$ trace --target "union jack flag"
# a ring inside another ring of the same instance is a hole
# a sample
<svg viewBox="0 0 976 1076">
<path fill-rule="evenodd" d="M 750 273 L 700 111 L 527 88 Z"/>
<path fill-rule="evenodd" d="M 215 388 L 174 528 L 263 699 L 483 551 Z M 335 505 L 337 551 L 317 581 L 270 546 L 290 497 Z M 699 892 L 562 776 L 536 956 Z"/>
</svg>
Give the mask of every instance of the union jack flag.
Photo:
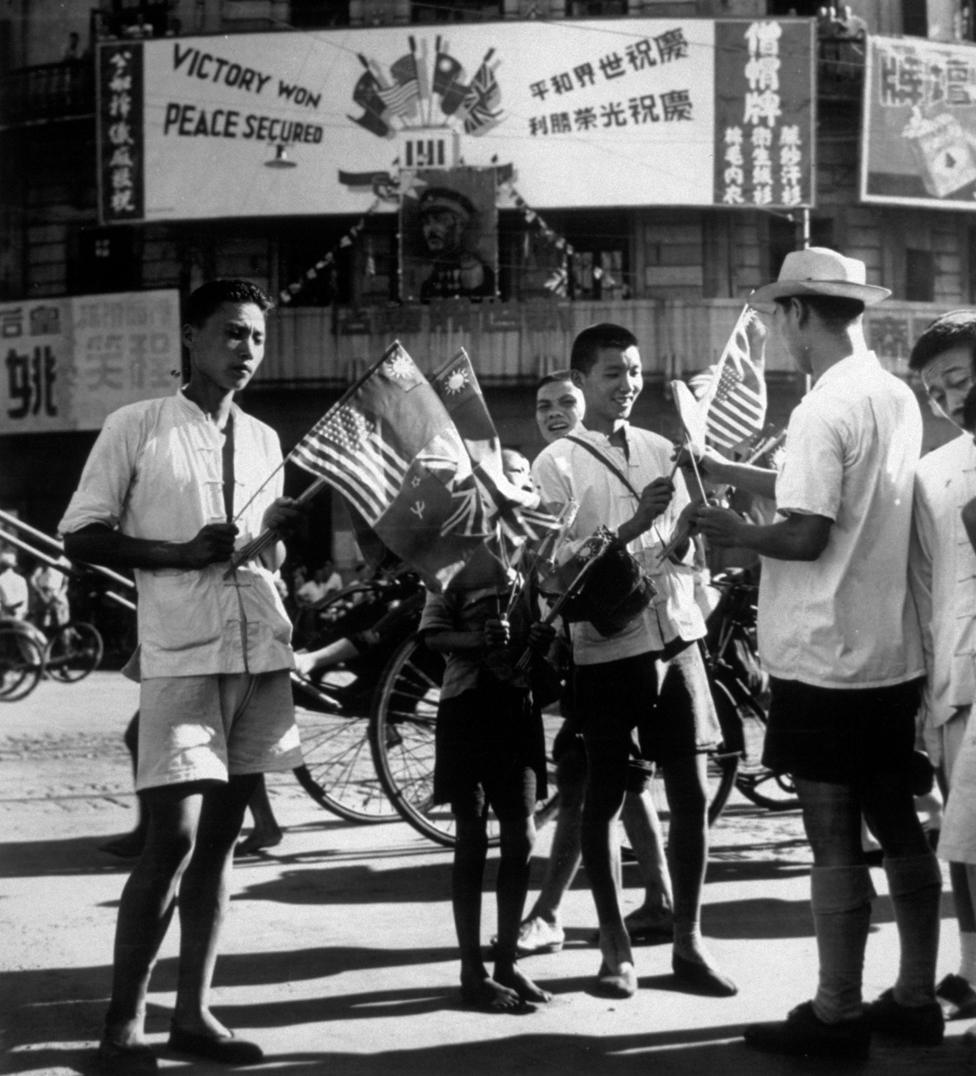
<svg viewBox="0 0 976 1076">
<path fill-rule="evenodd" d="M 487 52 L 466 91 L 458 115 L 463 116 L 465 133 L 477 136 L 482 135 L 501 121 L 502 111 L 499 107 L 501 99 L 501 93 L 495 74 L 498 64 L 490 65 L 494 50 L 492 49 Z"/>
</svg>

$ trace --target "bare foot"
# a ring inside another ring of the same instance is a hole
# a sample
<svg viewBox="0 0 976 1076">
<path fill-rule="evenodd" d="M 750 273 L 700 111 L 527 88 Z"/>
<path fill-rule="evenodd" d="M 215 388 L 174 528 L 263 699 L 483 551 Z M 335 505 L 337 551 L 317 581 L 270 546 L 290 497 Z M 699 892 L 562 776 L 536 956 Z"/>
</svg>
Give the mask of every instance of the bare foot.
<svg viewBox="0 0 976 1076">
<path fill-rule="evenodd" d="M 515 991 L 523 1002 L 538 1004 L 547 1003 L 552 999 L 552 995 L 538 986 L 515 964 L 502 970 L 496 967 L 494 981 Z"/>
<path fill-rule="evenodd" d="M 620 962 L 611 966 L 605 959 L 599 969 L 595 985 L 595 992 L 601 996 L 616 998 L 628 998 L 634 996 L 637 990 L 638 982 L 635 968 L 631 962 Z"/>
<path fill-rule="evenodd" d="M 263 832 L 254 831 L 246 838 L 237 844 L 234 851 L 235 856 L 242 856 L 251 855 L 263 849 L 270 848 L 280 844 L 283 838 L 282 830 L 278 829 L 273 831 Z"/>
<path fill-rule="evenodd" d="M 462 999 L 465 1005 L 488 1012 L 499 1012 L 517 1010 L 523 1003 L 517 991 L 486 975 L 485 977 L 469 981 L 462 979 L 461 992 Z"/>
</svg>

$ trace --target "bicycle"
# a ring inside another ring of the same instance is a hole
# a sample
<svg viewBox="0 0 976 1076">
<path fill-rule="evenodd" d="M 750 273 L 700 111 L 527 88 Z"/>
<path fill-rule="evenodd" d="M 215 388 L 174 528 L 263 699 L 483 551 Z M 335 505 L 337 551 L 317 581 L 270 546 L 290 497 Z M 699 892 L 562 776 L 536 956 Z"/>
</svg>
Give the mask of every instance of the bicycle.
<svg viewBox="0 0 976 1076">
<path fill-rule="evenodd" d="M 314 646 L 322 646 L 346 638 L 369 635 L 370 642 L 357 657 L 331 667 L 316 681 L 292 674 L 293 695 L 305 762 L 292 772 L 302 787 L 319 805 L 347 821 L 377 823 L 397 820 L 401 816 L 387 795 L 373 762 L 368 733 L 373 694 L 378 688 L 377 681 L 392 652 L 418 625 L 422 601 L 422 590 L 418 578 L 408 573 L 349 584 L 324 600 L 317 608 L 320 629 Z"/>
<path fill-rule="evenodd" d="M 798 806 L 795 785 L 789 775 L 777 774 L 763 765 L 762 756 L 767 724 L 768 696 L 767 679 L 759 661 L 756 636 L 756 603 L 759 583 L 750 569 L 730 569 L 717 575 L 710 583 L 723 593 L 709 621 L 708 660 L 726 750 L 734 750 L 739 758 L 734 787 L 754 804 L 774 811 L 789 810 Z"/>
<path fill-rule="evenodd" d="M 98 629 L 89 622 L 71 620 L 56 628 L 47 636 L 44 654 L 44 671 L 62 682 L 71 683 L 82 679 L 100 666 L 104 653 L 104 642 Z"/>
<path fill-rule="evenodd" d="M 449 804 L 433 804 L 433 785 L 436 720 L 444 665 L 443 657 L 427 648 L 420 636 L 413 634 L 399 645 L 388 662 L 374 696 L 368 732 L 374 766 L 388 798 L 405 821 L 421 834 L 439 844 L 450 847 L 456 842 L 454 820 Z M 537 829 L 554 817 L 558 808 L 558 793 L 554 793 L 536 808 L 535 820 Z M 552 742 L 562 722 L 560 715 L 546 711 L 544 717 L 548 757 L 551 761 Z M 489 818 L 489 844 L 498 845 L 497 821 Z M 550 766 L 549 785 L 555 789 L 554 773 Z"/>
<path fill-rule="evenodd" d="M 5 618 L 0 621 L 0 702 L 11 702 L 24 698 L 32 692 L 40 681 L 44 671 L 44 653 L 43 644 L 38 638 L 39 632 L 29 622 L 12 618 Z"/>
</svg>

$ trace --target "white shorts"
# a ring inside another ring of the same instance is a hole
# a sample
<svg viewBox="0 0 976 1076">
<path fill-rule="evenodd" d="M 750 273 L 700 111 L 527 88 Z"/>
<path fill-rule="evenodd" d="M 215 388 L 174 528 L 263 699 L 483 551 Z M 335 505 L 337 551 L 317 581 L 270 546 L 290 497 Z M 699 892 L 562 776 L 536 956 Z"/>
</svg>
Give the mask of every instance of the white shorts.
<svg viewBox="0 0 976 1076">
<path fill-rule="evenodd" d="M 294 711 L 289 670 L 257 674 L 217 674 L 145 679 L 140 686 L 139 741 L 136 790 L 200 781 L 226 782 L 229 776 L 291 769 L 303 763 Z"/>
<path fill-rule="evenodd" d="M 949 789 L 938 847 L 938 853 L 941 858 L 950 862 L 976 864 L 976 722 L 970 721 L 965 731 L 951 772 Z"/>
<path fill-rule="evenodd" d="M 940 768 L 945 776 L 949 788 L 952 784 L 952 773 L 966 733 L 971 707 L 959 707 L 947 721 L 935 728 L 926 725 L 923 731 L 923 744 L 933 766 Z"/>
</svg>

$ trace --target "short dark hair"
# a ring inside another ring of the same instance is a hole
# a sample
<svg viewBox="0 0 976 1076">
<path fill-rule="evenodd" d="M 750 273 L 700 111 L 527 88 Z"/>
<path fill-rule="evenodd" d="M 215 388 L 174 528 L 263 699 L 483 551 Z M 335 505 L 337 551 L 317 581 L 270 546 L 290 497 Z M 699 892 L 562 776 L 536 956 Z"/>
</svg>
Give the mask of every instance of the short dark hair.
<svg viewBox="0 0 976 1076">
<path fill-rule="evenodd" d="M 561 369 L 545 374 L 538 382 L 535 389 L 536 393 L 545 386 L 550 384 L 564 382 L 572 382 L 572 371 L 568 369 Z"/>
<path fill-rule="evenodd" d="M 862 315 L 865 309 L 863 301 L 847 297 L 803 294 L 803 295 L 787 296 L 774 300 L 777 304 L 786 307 L 794 298 L 806 305 L 831 329 L 836 330 L 843 329 Z"/>
<path fill-rule="evenodd" d="M 638 345 L 637 339 L 631 331 L 615 323 L 599 323 L 582 330 L 575 338 L 571 351 L 571 368 L 585 375 L 591 371 L 596 362 L 600 349 L 618 349 L 622 351 Z"/>
<path fill-rule="evenodd" d="M 946 351 L 959 346 L 969 347 L 974 367 L 976 371 L 976 309 L 958 309 L 943 315 L 931 322 L 916 341 L 909 356 L 909 368 L 916 371 L 923 369 L 927 364 Z"/>
<path fill-rule="evenodd" d="M 185 322 L 200 328 L 223 303 L 250 303 L 256 305 L 264 315 L 269 313 L 274 306 L 273 300 L 259 287 L 249 280 L 231 278 L 220 278 L 205 283 L 193 291 L 187 299 L 185 306 Z"/>
</svg>

